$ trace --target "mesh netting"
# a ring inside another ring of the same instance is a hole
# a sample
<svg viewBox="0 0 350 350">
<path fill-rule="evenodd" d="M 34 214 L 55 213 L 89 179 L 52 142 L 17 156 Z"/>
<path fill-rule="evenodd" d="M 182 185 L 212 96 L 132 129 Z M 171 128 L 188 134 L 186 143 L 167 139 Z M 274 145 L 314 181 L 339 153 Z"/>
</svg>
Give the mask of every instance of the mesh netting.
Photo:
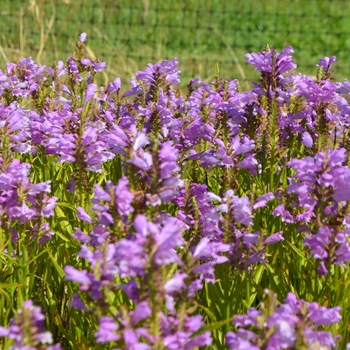
<svg viewBox="0 0 350 350">
<path fill-rule="evenodd" d="M 256 72 L 244 63 L 246 52 L 261 51 L 266 43 L 279 50 L 288 45 L 292 45 L 295 50 L 294 57 L 301 73 L 316 75 L 316 64 L 321 57 L 335 55 L 339 58 L 335 66 L 337 80 L 349 76 L 350 16 L 346 11 L 347 1 L 315 0 L 274 1 L 240 0 L 233 1 L 213 0 L 202 1 L 194 0 L 181 1 L 165 0 L 119 0 L 53 0 L 49 1 L 37 0 L 24 1 L 14 0 L 3 0 L 1 4 L 0 16 L 1 38 L 1 55 L 3 60 L 16 60 L 26 56 L 31 56 L 42 63 L 51 64 L 72 54 L 77 37 L 82 32 L 88 32 L 88 55 L 98 57 L 108 63 L 109 69 L 108 74 L 125 78 L 151 62 L 178 57 L 184 81 L 198 76 L 204 79 L 210 79 L 214 76 L 216 63 L 219 63 L 221 75 L 247 82 L 257 78 Z"/>
</svg>

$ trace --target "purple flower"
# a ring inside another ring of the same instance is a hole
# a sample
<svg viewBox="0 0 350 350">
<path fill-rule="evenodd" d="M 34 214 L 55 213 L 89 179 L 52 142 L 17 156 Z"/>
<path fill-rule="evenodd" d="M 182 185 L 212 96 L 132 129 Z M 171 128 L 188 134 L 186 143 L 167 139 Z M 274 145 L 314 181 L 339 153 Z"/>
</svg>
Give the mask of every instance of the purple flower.
<svg viewBox="0 0 350 350">
<path fill-rule="evenodd" d="M 140 71 L 136 73 L 136 78 L 144 82 L 148 85 L 153 85 L 157 80 L 164 79 L 167 83 L 170 86 L 178 84 L 180 80 L 179 79 L 180 72 L 178 69 L 178 63 L 176 58 L 172 59 L 174 60 L 169 61 L 165 60 L 159 63 L 153 64 L 148 64 L 146 69 L 144 71 Z"/>
<path fill-rule="evenodd" d="M 282 234 L 283 234 L 282 232 L 279 232 L 275 233 L 265 239 L 264 242 L 265 245 L 275 244 L 276 242 L 283 241 L 284 239 Z"/>
<path fill-rule="evenodd" d="M 139 244 L 126 239 L 121 239 L 116 246 L 115 258 L 118 263 L 119 268 L 121 277 L 130 277 L 141 276 L 145 274 L 146 263 L 147 261 L 147 257 L 143 247 Z M 132 254 L 129 253 L 132 252 Z"/>
<path fill-rule="evenodd" d="M 304 240 L 304 245 L 312 248 L 311 254 L 317 259 L 326 259 L 328 256 L 327 247 L 330 242 L 331 236 L 331 229 L 326 226 L 327 227 L 322 227 L 317 234 L 313 236 L 307 235 L 305 241 Z"/>
<path fill-rule="evenodd" d="M 75 293 L 72 298 L 72 301 L 70 303 L 71 306 L 75 308 L 80 310 L 89 311 L 89 309 L 87 308 L 82 300 L 79 295 Z"/>
<path fill-rule="evenodd" d="M 82 220 L 91 224 L 93 222 L 91 218 L 82 207 L 77 207 L 77 211 L 78 211 L 77 217 Z"/>
<path fill-rule="evenodd" d="M 258 208 L 265 207 L 267 202 L 275 198 L 274 194 L 271 192 L 269 192 L 257 198 L 254 205 L 253 204 L 253 209 L 256 210 Z"/>
<path fill-rule="evenodd" d="M 47 218 L 53 215 L 53 211 L 56 205 L 57 197 L 50 197 L 46 194 L 50 191 L 50 181 L 44 182 L 45 183 L 32 184 L 29 180 L 29 173 L 30 165 L 26 163 L 21 164 L 18 159 L 13 159 L 12 161 L 0 175 L 0 213 L 2 216 L 6 215 L 8 222 L 17 221 L 20 225 L 30 222 L 35 226 L 40 217 Z M 45 219 L 42 224 L 43 226 L 45 223 Z"/>
<path fill-rule="evenodd" d="M 135 78 L 131 78 L 130 80 L 130 84 L 132 88 L 122 95 L 124 96 L 122 97 L 126 97 L 131 96 L 137 94 L 142 94 L 142 88 L 140 84 L 138 83 L 137 82 Z"/>
<path fill-rule="evenodd" d="M 213 340 L 211 336 L 211 332 L 209 331 L 207 331 L 202 334 L 194 337 L 186 344 L 185 349 L 188 350 L 193 349 L 199 347 L 209 346 L 211 345 Z"/>
<path fill-rule="evenodd" d="M 154 235 L 157 245 L 156 251 L 154 255 L 154 262 L 158 265 L 163 265 L 172 263 L 177 262 L 178 264 L 182 264 L 175 250 L 179 246 L 183 244 L 183 239 L 178 225 L 178 221 L 175 217 L 167 221 L 159 233 L 159 235 Z"/>
<path fill-rule="evenodd" d="M 103 250 L 100 248 L 101 244 L 92 251 L 87 246 L 82 245 L 81 250 L 77 255 L 84 259 L 91 265 L 91 273 L 86 270 L 79 270 L 71 266 L 67 266 L 64 268 L 66 275 L 65 280 L 72 281 L 80 284 L 80 290 L 83 291 L 88 292 L 91 298 L 97 302 L 105 303 L 106 299 L 106 292 L 108 295 L 108 291 L 114 290 L 116 287 L 112 282 L 117 275 L 121 275 L 120 268 L 118 265 L 117 246 L 114 244 L 109 244 L 102 246 Z"/>
<path fill-rule="evenodd" d="M 210 346 L 212 343 L 212 338 L 210 332 L 207 331 L 202 334 L 193 337 L 191 336 L 203 326 L 202 317 L 203 316 L 197 315 L 190 317 L 186 315 L 183 321 L 184 325 L 181 330 L 177 330 L 179 323 L 179 315 L 165 317 L 167 316 L 162 315 L 161 324 L 162 333 L 164 337 L 163 342 L 164 346 L 168 349 L 184 349 L 188 350 L 204 346 Z"/>
<path fill-rule="evenodd" d="M 135 280 L 131 280 L 126 284 L 124 284 L 119 286 L 127 295 L 134 303 L 138 302 L 139 298 L 139 289 Z"/>
<path fill-rule="evenodd" d="M 336 56 L 332 56 L 329 58 L 330 57 L 325 57 L 319 60 L 318 64 L 315 66 L 321 67 L 323 67 L 322 68 L 324 72 L 328 72 L 332 65 L 337 59 Z"/>
<path fill-rule="evenodd" d="M 253 325 L 257 326 L 258 325 L 257 320 L 258 317 L 261 316 L 261 312 L 253 308 L 249 308 L 247 312 L 247 316 L 245 315 L 240 315 L 235 317 L 233 321 L 233 324 L 239 327 L 244 327 Z"/>
<path fill-rule="evenodd" d="M 134 165 L 141 170 L 145 171 L 149 170 L 152 166 L 153 164 L 153 160 L 151 154 L 144 152 L 141 148 L 141 150 L 136 153 L 136 151 L 133 155 L 133 157 L 129 162 Z"/>
<path fill-rule="evenodd" d="M 49 198 L 50 197 L 46 196 L 45 197 L 42 201 L 43 206 L 41 210 L 41 216 L 48 218 L 54 215 L 54 211 L 52 210 L 56 207 L 56 203 L 58 199 L 58 198 L 54 196 Z"/>
<path fill-rule="evenodd" d="M 341 309 L 340 307 L 336 307 L 327 309 L 326 307 L 320 306 L 316 303 L 315 302 L 308 305 L 308 319 L 314 323 L 316 327 L 321 326 L 328 326 L 341 321 L 341 317 L 339 313 Z"/>
<path fill-rule="evenodd" d="M 307 234 L 304 241 L 304 245 L 311 248 L 311 255 L 316 259 L 321 260 L 321 263 L 332 263 L 340 265 L 344 265 L 344 262 L 350 261 L 350 246 L 347 238 L 348 234 L 341 231 L 337 233 L 335 229 L 325 226 L 320 228 L 317 234 L 311 235 Z M 322 265 L 319 271 L 322 274 L 327 274 L 327 267 Z"/>
<path fill-rule="evenodd" d="M 281 216 L 282 218 L 282 222 L 293 223 L 294 223 L 294 219 L 293 217 L 288 210 L 285 209 L 283 204 L 281 204 L 276 207 L 273 212 L 273 215 L 277 216 Z"/>
<path fill-rule="evenodd" d="M 78 36 L 80 42 L 84 43 L 87 39 L 87 34 L 84 32 L 80 34 L 79 37 Z"/>
<path fill-rule="evenodd" d="M 220 256 L 217 253 L 225 252 L 229 250 L 229 246 L 225 244 L 212 241 L 211 242 L 209 237 L 203 237 L 200 241 L 196 246 L 193 252 L 193 256 L 197 259 L 201 259 L 207 257 L 209 257 L 220 260 Z"/>
<path fill-rule="evenodd" d="M 185 287 L 184 279 L 187 277 L 187 274 L 179 272 L 177 272 L 173 277 L 166 282 L 164 286 L 165 290 L 168 294 L 176 292 L 180 290 Z"/>
<path fill-rule="evenodd" d="M 99 62 L 97 59 L 96 62 L 94 62 L 93 68 L 95 73 L 100 72 L 105 69 L 107 69 L 107 65 L 106 62 Z"/>
<path fill-rule="evenodd" d="M 29 207 L 26 203 L 23 202 L 21 206 L 13 206 L 6 211 L 11 219 L 15 219 L 19 221 L 19 223 L 23 224 L 32 220 L 37 216 L 37 212 Z"/>
<path fill-rule="evenodd" d="M 101 187 L 95 183 L 94 197 L 91 201 L 93 205 L 92 210 L 96 211 L 99 219 L 99 224 L 109 226 L 116 224 L 114 221 L 115 214 L 117 214 L 121 217 L 127 216 L 134 211 L 132 204 L 134 197 L 128 188 L 129 183 L 126 177 L 124 175 L 118 182 L 118 183 L 115 187 L 111 181 L 107 181 L 105 190 Z M 85 221 L 89 220 L 86 217 Z"/>
<path fill-rule="evenodd" d="M 123 176 L 118 182 L 117 186 L 113 187 L 115 198 L 115 205 L 117 206 L 118 212 L 121 216 L 131 214 L 134 210 L 134 209 L 131 204 L 134 198 L 134 196 L 130 191 L 128 187 L 129 186 L 129 182 L 125 176 Z M 108 187 L 111 193 L 111 185 L 108 181 L 107 185 L 107 189 Z"/>
<path fill-rule="evenodd" d="M 83 77 L 80 75 L 78 67 L 75 60 L 74 61 L 73 57 L 69 57 L 71 58 L 68 58 L 68 71 L 71 75 L 73 79 L 74 83 L 83 81 Z"/>
<path fill-rule="evenodd" d="M 66 274 L 65 280 L 75 282 L 84 286 L 88 286 L 92 284 L 92 280 L 90 275 L 87 270 L 78 270 L 71 266 L 65 266 L 64 270 Z"/>
<path fill-rule="evenodd" d="M 119 327 L 113 318 L 111 317 L 104 316 L 99 319 L 99 330 L 94 334 L 96 339 L 96 342 L 104 344 L 105 343 L 119 340 L 121 338 L 120 335 L 115 332 L 119 329 Z"/>
<path fill-rule="evenodd" d="M 180 264 L 181 262 L 175 250 L 179 246 L 183 244 L 183 239 L 181 233 L 181 228 L 180 221 L 175 218 L 170 218 L 164 223 L 163 227 L 159 229 L 156 225 L 147 221 L 145 215 L 138 215 L 135 219 L 134 226 L 137 232 L 143 239 L 146 237 L 150 237 L 154 243 L 154 251 L 153 260 L 155 264 L 159 265 L 163 265 L 176 262 Z"/>
<path fill-rule="evenodd" d="M 151 309 L 146 301 L 145 301 L 138 304 L 137 305 L 135 309 L 132 313 L 132 324 L 135 326 L 141 321 L 150 317 L 152 312 Z"/>
<path fill-rule="evenodd" d="M 107 92 L 110 96 L 113 93 L 118 92 L 121 88 L 122 83 L 120 78 L 115 78 L 114 81 L 109 83 L 107 87 Z"/>
<path fill-rule="evenodd" d="M 256 70 L 263 72 L 267 72 L 272 73 L 272 57 L 273 49 L 268 52 L 246 54 L 246 57 L 249 59 L 245 62 L 254 65 Z M 294 52 L 293 48 L 290 46 L 288 46 L 279 53 L 276 54 L 276 74 L 280 75 L 289 71 L 292 69 L 296 68 L 294 61 L 290 55 L 290 54 Z"/>
<path fill-rule="evenodd" d="M 223 195 L 226 196 L 229 201 L 229 207 L 235 221 L 243 224 L 247 226 L 252 224 L 253 214 L 252 216 L 250 202 L 248 197 L 242 197 L 234 196 L 232 190 L 230 190 Z"/>
<path fill-rule="evenodd" d="M 308 132 L 304 132 L 302 135 L 302 144 L 309 148 L 311 148 L 313 145 L 313 140 L 311 136 Z"/>
<path fill-rule="evenodd" d="M 33 154 L 34 149 L 31 142 L 29 128 L 29 120 L 28 116 L 23 109 L 19 106 L 17 102 L 13 102 L 8 106 L 3 106 L 0 102 L 0 131 L 2 135 L 2 140 L 1 144 L 3 148 L 8 141 L 11 150 L 18 152 L 22 154 L 32 152 Z"/>
<path fill-rule="evenodd" d="M 253 338 L 252 334 L 254 333 L 252 332 L 249 333 L 250 337 L 239 335 L 240 332 L 236 332 L 239 334 L 232 333 L 234 332 L 229 331 L 226 335 L 226 344 L 229 348 L 231 350 L 260 350 L 261 348 L 257 346 L 256 346 L 249 341 L 249 338 Z"/>
<path fill-rule="evenodd" d="M 159 150 L 160 168 L 160 179 L 166 179 L 172 176 L 173 173 L 176 172 L 180 170 L 180 168 L 177 163 L 178 157 L 178 151 L 173 146 L 171 141 L 166 141 L 168 142 L 163 143 L 160 152 Z"/>
<path fill-rule="evenodd" d="M 87 88 L 84 100 L 84 106 L 91 100 L 97 91 L 97 85 L 95 84 L 89 84 Z"/>
<path fill-rule="evenodd" d="M 350 200 L 350 189 L 348 185 L 350 180 L 350 168 L 346 166 L 341 166 L 337 168 L 336 168 L 331 171 L 330 172 L 331 177 L 332 175 L 334 190 L 333 199 L 337 202 L 346 201 Z"/>
</svg>

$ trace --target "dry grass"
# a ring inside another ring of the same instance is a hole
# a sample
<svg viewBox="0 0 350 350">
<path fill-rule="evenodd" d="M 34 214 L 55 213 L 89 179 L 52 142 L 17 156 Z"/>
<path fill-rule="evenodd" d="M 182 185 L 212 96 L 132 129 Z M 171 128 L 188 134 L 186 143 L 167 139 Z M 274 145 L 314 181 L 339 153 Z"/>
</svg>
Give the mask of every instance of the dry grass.
<svg viewBox="0 0 350 350">
<path fill-rule="evenodd" d="M 19 41 L 3 35 L 0 45 L 0 57 L 3 67 L 8 61 L 18 62 L 21 58 L 31 56 L 40 64 L 52 65 L 56 61 L 67 58 L 60 50 L 59 43 L 65 30 L 65 24 L 72 20 L 74 12 L 74 4 L 69 0 L 28 0 L 28 5 L 20 7 L 16 15 L 18 19 L 18 31 L 15 36 Z M 166 49 L 167 34 L 160 31 L 157 36 L 155 45 L 145 44 L 136 49 L 141 57 L 153 57 L 154 60 L 144 59 L 140 61 L 135 58 L 130 57 L 127 50 L 116 48 L 111 50 L 109 55 L 103 55 L 102 59 L 107 62 L 108 70 L 103 75 L 101 83 L 105 84 L 118 75 L 126 83 L 135 72 L 142 69 L 150 61 L 159 61 L 170 55 Z M 186 81 L 197 76 L 209 81 L 213 78 L 215 70 L 215 55 L 220 62 L 221 56 L 214 53 L 204 54 L 183 53 L 179 52 L 181 70 Z M 219 29 L 215 29 L 216 35 L 225 45 L 236 67 L 229 67 L 241 80 L 246 81 L 246 75 L 243 67 L 235 52 L 226 37 Z M 104 43 L 105 47 L 113 47 L 114 43 L 111 37 L 101 29 L 100 24 L 106 21 L 105 14 L 101 9 L 98 9 L 98 21 L 89 28 L 97 40 Z M 149 16 L 150 0 L 142 0 L 142 18 L 146 22 Z M 87 45 L 87 54 L 89 58 L 101 57 L 101 51 L 92 45 Z M 58 8 L 64 4 L 67 10 L 63 21 L 57 22 Z M 74 49 L 75 34 L 73 34 L 66 46 L 70 45 L 72 53 Z M 33 44 L 31 34 L 34 30 L 39 40 Z M 211 67 L 203 63 L 205 60 L 213 62 Z M 244 88 L 249 88 L 249 84 L 245 82 Z M 129 50 L 135 50 L 131 46 Z"/>
</svg>

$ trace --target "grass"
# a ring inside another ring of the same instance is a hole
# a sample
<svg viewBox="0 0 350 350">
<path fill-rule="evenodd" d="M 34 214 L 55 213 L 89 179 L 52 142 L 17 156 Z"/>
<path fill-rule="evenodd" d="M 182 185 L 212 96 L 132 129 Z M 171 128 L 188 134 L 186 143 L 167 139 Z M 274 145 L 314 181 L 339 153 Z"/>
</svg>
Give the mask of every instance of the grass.
<svg viewBox="0 0 350 350">
<path fill-rule="evenodd" d="M 16 61 L 25 56 L 32 56 L 42 63 L 51 65 L 54 61 L 70 55 L 74 48 L 75 38 L 83 31 L 88 33 L 89 54 L 106 61 L 109 67 L 107 78 L 119 76 L 126 82 L 132 73 L 143 68 L 147 63 L 178 57 L 183 75 L 183 83 L 196 76 L 209 80 L 213 79 L 215 72 L 215 64 L 219 62 L 222 75 L 249 82 L 259 77 L 252 68 L 245 65 L 244 53 L 260 51 L 266 43 L 279 49 L 291 44 L 295 50 L 295 58 L 301 72 L 315 76 L 317 60 L 326 55 L 335 55 L 339 58 L 336 67 L 336 78 L 341 80 L 349 75 L 350 24 L 349 17 L 343 12 L 344 1 L 311 0 L 306 2 L 301 0 L 239 1 L 210 0 L 201 2 L 197 0 L 179 1 L 142 0 L 135 1 L 121 0 L 117 2 L 110 0 L 45 0 L 11 1 L 2 1 L 0 28 L 2 34 L 0 40 L 1 65 L 8 61 Z"/>
</svg>

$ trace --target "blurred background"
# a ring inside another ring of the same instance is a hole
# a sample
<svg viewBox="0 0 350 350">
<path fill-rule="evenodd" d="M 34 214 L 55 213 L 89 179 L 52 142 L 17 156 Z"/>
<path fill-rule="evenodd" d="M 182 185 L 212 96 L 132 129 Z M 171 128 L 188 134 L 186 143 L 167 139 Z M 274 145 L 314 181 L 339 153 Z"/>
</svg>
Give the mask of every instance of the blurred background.
<svg viewBox="0 0 350 350">
<path fill-rule="evenodd" d="M 316 76 L 316 64 L 321 57 L 335 55 L 339 59 L 335 65 L 335 77 L 340 80 L 350 76 L 350 2 L 345 0 L 127 0 L 0 0 L 0 68 L 4 69 L 6 62 L 18 62 L 21 58 L 30 56 L 42 64 L 51 65 L 58 60 L 64 60 L 73 53 L 75 43 L 79 34 L 84 31 L 88 34 L 87 49 L 88 57 L 106 61 L 109 67 L 102 79 L 106 81 L 119 75 L 125 84 L 135 72 L 144 68 L 147 63 L 154 63 L 163 59 L 178 58 L 182 75 L 182 87 L 186 86 L 191 78 L 198 77 L 211 82 L 215 74 L 215 65 L 219 64 L 221 75 L 232 79 L 238 78 L 244 90 L 248 88 L 252 80 L 258 79 L 258 75 L 254 68 L 245 64 L 245 53 L 262 51 L 266 43 L 279 50 L 289 45 L 293 46 L 295 52 L 294 56 L 300 72 Z"/>
</svg>

